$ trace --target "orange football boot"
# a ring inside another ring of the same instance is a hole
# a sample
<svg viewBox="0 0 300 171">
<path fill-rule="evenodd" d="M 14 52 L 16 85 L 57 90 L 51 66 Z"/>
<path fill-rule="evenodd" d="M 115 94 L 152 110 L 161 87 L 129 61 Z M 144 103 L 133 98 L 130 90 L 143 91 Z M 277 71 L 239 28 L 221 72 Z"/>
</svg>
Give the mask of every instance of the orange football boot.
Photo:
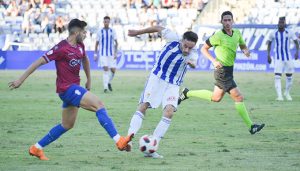
<svg viewBox="0 0 300 171">
<path fill-rule="evenodd" d="M 125 150 L 128 145 L 128 144 L 132 139 L 134 135 L 135 134 L 130 134 L 132 135 L 129 135 L 125 137 L 123 137 L 121 136 L 119 140 L 116 144 L 117 148 L 121 151 Z"/>
<path fill-rule="evenodd" d="M 29 148 L 29 154 L 32 156 L 34 156 L 40 159 L 41 160 L 48 160 L 50 159 L 46 157 L 42 149 L 39 149 L 33 145 Z"/>
</svg>

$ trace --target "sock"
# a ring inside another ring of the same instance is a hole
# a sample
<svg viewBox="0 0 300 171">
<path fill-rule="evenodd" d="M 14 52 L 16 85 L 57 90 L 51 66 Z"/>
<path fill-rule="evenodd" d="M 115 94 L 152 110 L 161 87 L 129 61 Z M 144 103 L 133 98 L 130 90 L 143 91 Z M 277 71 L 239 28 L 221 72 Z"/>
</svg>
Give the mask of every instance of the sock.
<svg viewBox="0 0 300 171">
<path fill-rule="evenodd" d="M 187 96 L 190 97 L 196 97 L 206 100 L 211 101 L 211 98 L 213 93 L 211 91 L 207 90 L 191 90 L 187 92 Z"/>
<path fill-rule="evenodd" d="M 277 75 L 275 75 L 275 88 L 277 95 L 277 97 L 282 97 L 281 82 L 281 76 Z"/>
<path fill-rule="evenodd" d="M 115 73 L 114 73 L 110 71 L 109 74 L 109 83 L 113 80 Z"/>
<path fill-rule="evenodd" d="M 158 138 L 158 141 L 160 141 L 163 137 L 167 131 L 170 125 L 171 121 L 172 120 L 166 117 L 162 117 L 161 121 L 158 124 L 156 128 L 153 133 L 154 136 Z"/>
<path fill-rule="evenodd" d="M 290 94 L 289 93 L 291 89 L 293 80 L 292 76 L 290 76 L 288 77 L 287 75 L 286 80 L 286 89 L 285 90 L 286 94 Z"/>
<path fill-rule="evenodd" d="M 38 143 L 40 146 L 41 147 L 43 148 L 51 143 L 57 139 L 63 134 L 67 131 L 61 124 L 59 124 L 55 126 L 49 131 L 49 133 L 42 138 Z M 39 146 L 35 146 L 38 147 L 39 149 Z"/>
<path fill-rule="evenodd" d="M 238 112 L 242 118 L 244 122 L 245 122 L 249 129 L 250 129 L 252 124 L 253 124 L 249 116 L 245 105 L 244 102 L 235 102 L 235 107 Z"/>
<path fill-rule="evenodd" d="M 109 77 L 109 71 L 103 71 L 103 85 L 104 89 L 108 89 Z"/>
<path fill-rule="evenodd" d="M 131 135 L 132 133 L 135 134 L 137 133 L 140 128 L 141 128 L 144 116 L 142 112 L 138 111 L 136 111 L 132 117 L 130 124 L 130 126 L 128 130 L 128 135 Z"/>
<path fill-rule="evenodd" d="M 99 109 L 96 113 L 96 115 L 101 126 L 104 128 L 111 138 L 112 138 L 117 142 L 115 139 L 119 140 L 117 139 L 119 138 L 116 138 L 120 135 L 118 134 L 113 122 L 110 117 L 109 117 L 105 108 L 101 108 L 103 109 Z M 117 137 L 115 137 L 116 135 Z"/>
</svg>

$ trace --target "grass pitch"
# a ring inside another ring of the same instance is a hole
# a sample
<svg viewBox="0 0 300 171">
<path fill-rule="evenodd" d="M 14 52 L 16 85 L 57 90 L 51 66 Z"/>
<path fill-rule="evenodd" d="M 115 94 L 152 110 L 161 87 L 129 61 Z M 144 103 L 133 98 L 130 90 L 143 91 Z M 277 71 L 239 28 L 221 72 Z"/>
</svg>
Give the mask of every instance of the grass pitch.
<svg viewBox="0 0 300 171">
<path fill-rule="evenodd" d="M 99 124 L 94 113 L 80 109 L 75 127 L 57 140 L 45 148 L 45 152 L 51 161 L 41 161 L 28 155 L 28 148 L 46 134 L 55 124 L 60 123 L 61 117 L 61 102 L 55 91 L 55 71 L 38 71 L 29 77 L 19 89 L 11 91 L 7 88 L 7 83 L 19 77 L 23 71 L 0 71 L 1 78 L 0 85 L 0 138 L 0 170 L 129 170 L 133 171 L 146 170 L 243 170 L 300 170 L 300 110 L 299 103 L 300 99 L 299 82 L 300 78 L 298 73 L 294 74 L 294 84 L 291 94 L 293 98 L 293 102 L 276 102 L 272 73 L 235 73 L 235 79 L 245 98 L 245 102 L 253 121 L 259 123 L 263 122 L 267 125 L 261 132 L 255 135 L 251 135 L 240 117 L 234 109 L 234 104 L 227 94 L 221 103 L 211 103 L 198 99 L 190 99 L 183 102 L 174 116 L 170 127 L 165 137 L 160 143 L 159 152 L 165 159 L 154 159 L 144 158 L 137 148 L 138 138 L 145 134 L 151 134 L 163 114 L 161 108 L 149 110 L 142 128 L 134 140 L 134 148 L 132 153 L 120 152 L 115 148 L 114 143 Z M 120 134 L 125 135 L 132 115 L 135 111 L 140 94 L 144 86 L 148 72 L 142 71 L 119 71 L 113 82 L 114 91 L 109 94 L 104 94 L 102 88 L 102 79 L 100 71 L 92 71 L 92 92 L 102 99 Z M 183 85 L 193 89 L 207 89 L 212 90 L 214 81 L 212 72 L 188 72 Z M 82 71 L 82 85 L 86 81 Z"/>
</svg>

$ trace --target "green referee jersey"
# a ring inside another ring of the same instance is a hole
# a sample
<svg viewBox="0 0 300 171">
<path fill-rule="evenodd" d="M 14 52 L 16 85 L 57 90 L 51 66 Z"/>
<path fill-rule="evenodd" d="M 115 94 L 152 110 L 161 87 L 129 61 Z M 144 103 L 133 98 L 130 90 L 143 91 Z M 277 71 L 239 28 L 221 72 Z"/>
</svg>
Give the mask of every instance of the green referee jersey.
<svg viewBox="0 0 300 171">
<path fill-rule="evenodd" d="M 217 61 L 218 61 L 224 66 L 233 66 L 234 64 L 235 59 L 236 55 L 236 51 L 238 47 L 238 45 L 245 45 L 245 41 L 243 39 L 241 34 L 239 30 L 235 29 L 233 29 L 233 33 L 232 36 L 228 35 L 225 31 L 226 30 L 221 30 L 214 33 L 206 42 L 208 45 L 215 48 L 214 50 L 216 57 Z"/>
</svg>

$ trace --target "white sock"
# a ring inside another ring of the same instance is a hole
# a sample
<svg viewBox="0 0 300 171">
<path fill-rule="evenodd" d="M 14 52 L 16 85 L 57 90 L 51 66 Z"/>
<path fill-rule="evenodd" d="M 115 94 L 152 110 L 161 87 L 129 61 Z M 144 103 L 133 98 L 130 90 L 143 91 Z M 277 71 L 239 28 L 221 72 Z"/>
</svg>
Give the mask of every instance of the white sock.
<svg viewBox="0 0 300 171">
<path fill-rule="evenodd" d="M 113 139 L 116 143 L 119 141 L 120 137 L 120 135 L 118 134 L 114 136 Z"/>
<path fill-rule="evenodd" d="M 43 149 L 43 148 L 38 142 L 37 144 L 36 142 L 35 147 L 39 149 Z"/>
<path fill-rule="evenodd" d="M 286 94 L 290 94 L 289 93 L 291 89 L 293 80 L 292 76 L 288 76 L 290 77 L 286 77 L 286 89 L 285 90 Z"/>
<path fill-rule="evenodd" d="M 131 120 L 129 129 L 128 130 L 128 135 L 131 135 L 133 132 L 134 136 L 139 130 L 141 128 L 144 116 L 143 113 L 139 112 L 141 111 L 136 111 L 133 116 Z"/>
<path fill-rule="evenodd" d="M 109 74 L 109 84 L 113 79 L 115 74 L 114 73 L 110 71 Z"/>
<path fill-rule="evenodd" d="M 103 85 L 104 89 L 108 89 L 109 75 L 109 71 L 103 71 Z"/>
<path fill-rule="evenodd" d="M 277 97 L 282 97 L 281 82 L 281 76 L 277 75 L 275 75 L 275 88 L 277 95 Z"/>
<path fill-rule="evenodd" d="M 161 121 L 158 124 L 156 128 L 153 133 L 154 136 L 158 138 L 159 142 L 161 139 L 162 138 L 163 138 L 169 127 L 171 122 L 171 119 L 170 119 L 166 117 L 162 117 Z"/>
</svg>

